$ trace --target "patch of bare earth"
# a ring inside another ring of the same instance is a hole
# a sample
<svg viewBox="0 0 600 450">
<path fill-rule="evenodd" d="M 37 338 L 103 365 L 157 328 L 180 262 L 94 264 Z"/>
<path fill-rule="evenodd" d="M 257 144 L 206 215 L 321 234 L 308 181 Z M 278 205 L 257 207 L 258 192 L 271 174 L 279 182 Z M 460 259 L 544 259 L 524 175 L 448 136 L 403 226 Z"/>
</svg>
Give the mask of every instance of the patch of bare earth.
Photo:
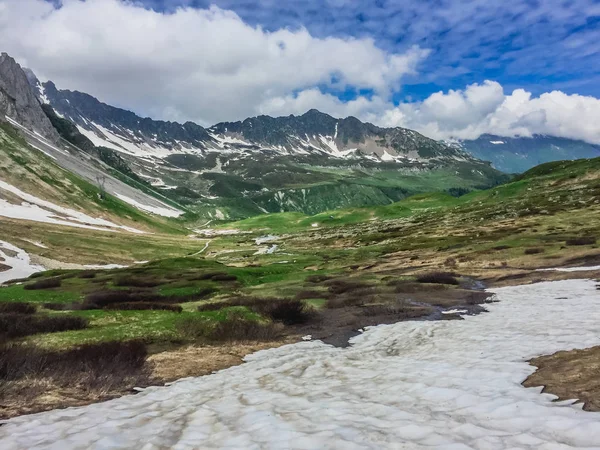
<svg viewBox="0 0 600 450">
<path fill-rule="evenodd" d="M 522 384 L 526 387 L 544 386 L 543 392 L 550 393 L 558 396 L 559 400 L 578 399 L 584 403 L 584 410 L 591 411 L 600 411 L 600 346 L 581 350 L 561 351 L 551 355 L 542 356 L 531 360 L 530 364 L 538 368 L 536 372 L 529 376 Z"/>
<path fill-rule="evenodd" d="M 173 381 L 181 378 L 207 375 L 219 370 L 225 369 L 242 363 L 245 356 L 258 351 L 297 341 L 294 339 L 288 338 L 280 341 L 238 343 L 226 344 L 215 346 L 193 345 L 157 353 L 149 357 L 148 361 L 152 366 L 152 378 L 163 383 Z"/>
<path fill-rule="evenodd" d="M 104 401 L 135 393 L 135 387 L 160 386 L 181 378 L 206 375 L 230 367 L 241 364 L 244 356 L 261 350 L 299 341 L 297 337 L 289 337 L 277 341 L 265 342 L 251 342 L 229 343 L 217 346 L 205 345 L 193 345 L 161 351 L 148 357 L 142 369 L 137 373 L 115 379 L 108 374 L 90 380 L 88 374 L 82 373 L 80 379 L 74 379 L 72 383 L 65 383 L 52 377 L 29 377 L 18 381 L 3 382 L 0 388 L 0 419 L 6 419 L 20 415 L 31 414 L 61 408 L 81 406 Z"/>
</svg>

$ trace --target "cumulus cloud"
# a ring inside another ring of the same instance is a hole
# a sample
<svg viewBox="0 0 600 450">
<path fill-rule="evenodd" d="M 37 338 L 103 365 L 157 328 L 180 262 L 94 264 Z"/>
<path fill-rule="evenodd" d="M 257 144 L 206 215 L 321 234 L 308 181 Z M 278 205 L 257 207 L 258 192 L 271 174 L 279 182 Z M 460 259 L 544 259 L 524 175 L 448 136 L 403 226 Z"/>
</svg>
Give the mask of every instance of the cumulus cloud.
<svg viewBox="0 0 600 450">
<path fill-rule="evenodd" d="M 372 90 L 385 98 L 399 89 L 402 77 L 415 71 L 418 64 L 429 51 L 414 46 L 401 54 L 383 51 L 370 39 L 314 38 L 306 29 L 266 31 L 259 27 L 246 24 L 235 13 L 214 7 L 207 9 L 179 8 L 170 13 L 161 13 L 143 8 L 140 4 L 115 0 L 64 0 L 59 9 L 42 0 L 0 0 L 0 48 L 12 54 L 43 77 L 54 80 L 58 85 L 91 93 L 106 101 L 164 118 L 196 120 L 204 124 L 243 118 L 256 113 L 256 106 L 282 96 L 318 86 L 341 91 L 349 87 Z"/>
<path fill-rule="evenodd" d="M 297 94 L 271 99 L 259 107 L 261 113 L 275 115 L 300 114 L 313 107 L 337 117 L 354 116 L 384 127 L 400 126 L 416 130 L 434 139 L 474 139 L 485 133 L 509 137 L 542 134 L 581 140 L 600 145 L 600 99 L 575 94 L 569 95 L 559 91 L 553 91 L 536 97 L 523 89 L 517 89 L 508 95 L 498 82 L 486 81 L 481 84 L 472 84 L 461 90 L 434 93 L 423 101 L 394 105 L 377 95 L 370 98 L 360 97 L 350 102 L 342 102 L 338 98 L 315 89 L 303 91 Z"/>
<path fill-rule="evenodd" d="M 476 138 L 484 133 L 496 134 L 502 136 L 530 136 L 534 134 L 542 134 L 582 140 L 600 145 L 600 99 L 593 97 L 574 94 L 568 95 L 560 91 L 552 91 L 536 97 L 523 89 L 517 89 L 506 95 L 498 82 L 487 81 L 482 84 L 474 84 L 461 91 L 453 91 L 433 94 L 423 102 L 410 104 L 403 104 L 383 112 L 377 121 L 391 125 L 402 125 L 416 129 L 433 138 L 445 139 L 449 138 L 470 139 Z"/>
<path fill-rule="evenodd" d="M 143 8 L 139 3 L 119 0 L 63 0 L 59 8 L 44 0 L 0 0 L 0 49 L 13 55 L 24 65 L 34 69 L 40 78 L 53 80 L 61 88 L 75 89 L 95 95 L 103 101 L 157 118 L 181 121 L 192 120 L 204 125 L 262 114 L 278 115 L 301 114 L 313 107 L 340 118 L 352 115 L 379 125 L 409 127 L 435 139 L 472 139 L 486 132 L 503 136 L 546 134 L 600 143 L 600 99 L 554 91 L 537 96 L 521 88 L 507 94 L 499 83 L 492 81 L 470 84 L 463 89 L 434 93 L 421 102 L 394 104 L 391 100 L 407 75 L 414 75 L 429 55 L 429 50 L 414 45 L 400 53 L 378 47 L 372 38 L 317 37 L 302 27 L 267 29 L 245 23 L 236 13 L 215 7 L 204 9 L 179 7 L 163 13 Z M 348 89 L 367 90 L 370 94 L 346 101 L 334 94 Z"/>
</svg>

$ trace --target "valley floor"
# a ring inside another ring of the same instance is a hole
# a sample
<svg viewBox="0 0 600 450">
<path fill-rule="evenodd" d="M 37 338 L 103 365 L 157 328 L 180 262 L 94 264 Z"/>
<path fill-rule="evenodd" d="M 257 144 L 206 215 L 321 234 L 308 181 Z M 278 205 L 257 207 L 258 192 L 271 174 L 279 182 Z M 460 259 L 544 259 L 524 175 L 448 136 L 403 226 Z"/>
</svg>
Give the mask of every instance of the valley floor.
<svg viewBox="0 0 600 450">
<path fill-rule="evenodd" d="M 494 289 L 499 301 L 485 306 L 490 312 L 467 317 L 460 321 L 411 321 L 371 328 L 352 340 L 353 346 L 343 349 L 316 342 L 304 342 L 255 353 L 245 358 L 246 363 L 208 376 L 181 380 L 168 387 L 149 388 L 138 394 L 82 408 L 60 410 L 12 419 L 0 428 L 4 449 L 44 448 L 59 444 L 62 448 L 99 447 L 124 448 L 211 448 L 238 447 L 303 448 L 383 448 L 403 442 L 413 448 L 443 447 L 448 448 L 539 448 L 558 444 L 569 448 L 588 448 L 600 446 L 600 414 L 582 411 L 573 401 L 551 402 L 557 397 L 521 387 L 521 382 L 536 370 L 526 361 L 535 356 L 573 348 L 584 348 L 600 345 L 597 290 L 593 281 L 568 280 Z"/>
</svg>

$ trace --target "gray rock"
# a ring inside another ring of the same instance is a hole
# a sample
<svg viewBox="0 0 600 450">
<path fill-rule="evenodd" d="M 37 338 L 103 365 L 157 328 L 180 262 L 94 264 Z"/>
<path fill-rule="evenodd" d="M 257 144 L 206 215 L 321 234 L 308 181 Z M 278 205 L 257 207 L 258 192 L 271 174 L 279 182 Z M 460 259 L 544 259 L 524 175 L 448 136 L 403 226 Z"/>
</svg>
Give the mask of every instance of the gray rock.
<svg viewBox="0 0 600 450">
<path fill-rule="evenodd" d="M 5 53 L 0 54 L 0 120 L 5 120 L 5 116 L 9 117 L 25 127 L 40 134 L 51 141 L 56 143 L 59 139 L 59 136 L 42 109 L 39 101 L 33 91 L 28 80 L 27 76 L 19 64 L 11 57 Z"/>
</svg>

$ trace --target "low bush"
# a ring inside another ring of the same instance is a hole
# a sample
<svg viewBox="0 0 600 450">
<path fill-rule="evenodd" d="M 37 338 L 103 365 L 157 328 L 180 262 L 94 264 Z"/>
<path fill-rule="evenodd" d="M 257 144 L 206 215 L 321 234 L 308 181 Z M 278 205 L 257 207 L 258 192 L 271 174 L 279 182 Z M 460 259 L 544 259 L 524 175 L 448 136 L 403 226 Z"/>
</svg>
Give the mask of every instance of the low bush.
<svg viewBox="0 0 600 450">
<path fill-rule="evenodd" d="M 181 334 L 188 338 L 219 342 L 234 341 L 265 341 L 277 339 L 282 335 L 282 327 L 280 324 L 268 323 L 262 323 L 246 319 L 237 315 L 232 314 L 227 320 L 221 322 L 215 323 L 200 317 L 187 317 L 177 322 L 177 327 Z"/>
<path fill-rule="evenodd" d="M 96 277 L 96 272 L 92 271 L 83 271 L 78 274 L 78 278 L 85 279 L 92 279 Z"/>
<path fill-rule="evenodd" d="M 448 267 L 454 268 L 457 266 L 457 262 L 455 258 L 451 257 L 450 257 L 445 260 L 444 265 Z"/>
<path fill-rule="evenodd" d="M 56 277 L 51 278 L 41 279 L 25 285 L 22 287 L 26 290 L 37 290 L 55 288 L 61 286 L 61 279 Z"/>
<path fill-rule="evenodd" d="M 311 320 L 315 314 L 315 310 L 300 300 L 279 300 L 274 302 L 265 304 L 264 308 L 260 308 L 258 312 L 263 314 L 275 321 L 281 322 L 286 325 L 304 324 Z"/>
<path fill-rule="evenodd" d="M 109 310 L 163 310 L 176 312 L 180 313 L 183 310 L 181 306 L 177 305 L 159 303 L 147 302 L 129 302 L 127 303 L 115 303 L 109 304 L 103 308 Z"/>
<path fill-rule="evenodd" d="M 238 279 L 235 275 L 227 274 L 218 274 L 220 275 L 216 275 L 211 278 L 212 281 L 222 282 L 235 281 Z"/>
<path fill-rule="evenodd" d="M 300 324 L 305 323 L 312 319 L 316 313 L 314 309 L 300 300 L 273 298 L 243 297 L 235 297 L 222 302 L 209 303 L 198 306 L 198 311 L 211 311 L 236 306 L 244 306 L 257 313 L 267 317 L 274 321 L 278 321 L 288 325 Z"/>
<path fill-rule="evenodd" d="M 268 341 L 280 338 L 282 334 L 282 329 L 281 325 L 270 323 L 264 324 L 239 318 L 234 318 L 229 320 L 218 323 L 210 334 L 210 339 L 216 341 Z"/>
<path fill-rule="evenodd" d="M 420 283 L 427 283 L 442 284 L 457 285 L 460 283 L 456 278 L 455 274 L 448 272 L 432 272 L 430 273 L 424 274 L 417 277 L 417 281 Z"/>
<path fill-rule="evenodd" d="M 352 280 L 342 279 L 339 278 L 330 280 L 325 283 L 328 287 L 329 292 L 333 294 L 341 294 L 350 291 L 356 290 L 362 288 L 369 287 L 366 284 Z"/>
<path fill-rule="evenodd" d="M 312 283 L 317 284 L 322 283 L 331 279 L 331 277 L 326 275 L 318 274 L 314 274 L 316 275 L 311 275 L 307 277 L 306 277 L 305 281 L 309 283 Z"/>
<path fill-rule="evenodd" d="M 496 246 L 491 249 L 495 250 L 501 250 L 510 249 L 511 247 L 507 245 L 498 245 L 500 246 Z"/>
<path fill-rule="evenodd" d="M 203 288 L 198 291 L 197 293 L 193 294 L 195 297 L 194 299 L 200 300 L 208 297 L 217 292 L 217 289 L 216 289 L 208 287 L 207 288 Z"/>
<path fill-rule="evenodd" d="M 0 344 L 0 380 L 6 389 L 7 382 L 23 379 L 49 378 L 64 386 L 81 386 L 105 390 L 112 388 L 127 380 L 128 383 L 145 382 L 142 377 L 147 354 L 146 346 L 140 341 L 129 341 L 127 342 L 107 342 L 83 345 L 69 350 L 61 351 L 44 349 L 28 344 L 6 343 Z"/>
<path fill-rule="evenodd" d="M 115 286 L 124 287 L 135 287 L 146 288 L 155 287 L 163 284 L 163 281 L 153 276 L 143 278 L 138 276 L 124 275 L 115 278 L 113 282 Z"/>
<path fill-rule="evenodd" d="M 142 291 L 98 291 L 87 295 L 82 305 L 82 309 L 102 309 L 110 305 L 118 303 L 146 303 L 173 304 L 182 303 L 204 299 L 214 293 L 216 290 L 212 288 L 202 289 L 195 293 L 187 295 L 178 295 L 164 296 L 154 292 Z"/>
<path fill-rule="evenodd" d="M 83 329 L 88 326 L 88 321 L 82 317 L 61 315 L 50 316 L 40 315 L 33 315 L 13 313 L 0 314 L 0 334 L 10 339 L 41 333 L 48 333 Z"/>
<path fill-rule="evenodd" d="M 524 252 L 525 255 L 530 255 L 544 253 L 545 251 L 545 249 L 541 248 L 526 248 Z"/>
<path fill-rule="evenodd" d="M 225 272 L 210 272 L 204 273 L 190 278 L 190 280 L 202 280 L 223 281 L 236 281 L 237 277 L 235 275 L 229 274 Z"/>
<path fill-rule="evenodd" d="M 566 244 L 570 246 L 592 245 L 596 243 L 596 241 L 597 241 L 595 237 L 588 236 L 586 237 L 579 237 L 568 239 L 566 240 Z"/>
<path fill-rule="evenodd" d="M 302 290 L 298 292 L 297 292 L 294 298 L 297 300 L 310 299 L 315 299 L 324 298 L 328 296 L 327 292 L 323 292 L 312 290 Z"/>
<path fill-rule="evenodd" d="M 36 310 L 35 306 L 29 303 L 17 302 L 8 302 L 4 303 L 0 303 L 0 314 L 10 313 L 21 314 L 35 314 Z"/>
</svg>

